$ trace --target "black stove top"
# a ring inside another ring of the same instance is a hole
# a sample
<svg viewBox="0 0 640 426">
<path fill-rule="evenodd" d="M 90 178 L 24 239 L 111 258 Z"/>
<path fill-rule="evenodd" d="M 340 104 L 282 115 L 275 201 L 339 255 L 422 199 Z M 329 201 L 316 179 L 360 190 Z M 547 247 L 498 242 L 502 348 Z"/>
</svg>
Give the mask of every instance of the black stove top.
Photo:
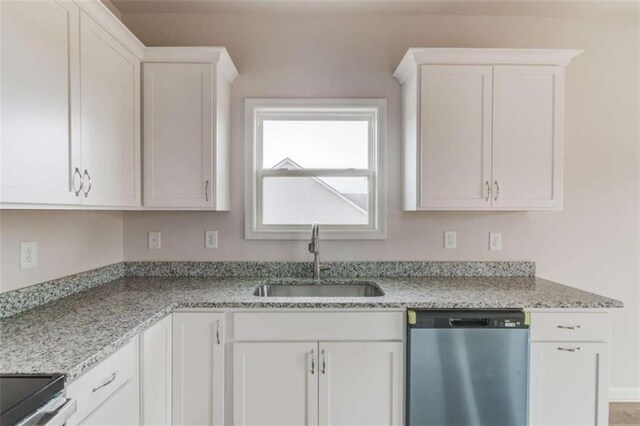
<svg viewBox="0 0 640 426">
<path fill-rule="evenodd" d="M 17 374 L 0 374 L 0 426 L 12 425 L 18 422 L 30 414 L 64 389 L 64 378 L 63 374 L 41 375 Z"/>
</svg>

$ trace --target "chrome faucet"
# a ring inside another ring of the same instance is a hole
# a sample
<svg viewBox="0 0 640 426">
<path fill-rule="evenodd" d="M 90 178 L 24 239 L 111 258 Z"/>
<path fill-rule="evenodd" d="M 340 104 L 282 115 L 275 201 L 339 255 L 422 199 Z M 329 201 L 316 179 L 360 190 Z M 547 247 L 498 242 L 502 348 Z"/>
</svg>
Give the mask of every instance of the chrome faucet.
<svg viewBox="0 0 640 426">
<path fill-rule="evenodd" d="M 314 254 L 313 273 L 313 279 L 318 280 L 320 279 L 320 271 L 319 248 L 319 239 L 318 235 L 319 231 L 319 227 L 317 221 L 312 224 L 312 231 L 311 241 L 308 246 L 309 252 Z"/>
</svg>

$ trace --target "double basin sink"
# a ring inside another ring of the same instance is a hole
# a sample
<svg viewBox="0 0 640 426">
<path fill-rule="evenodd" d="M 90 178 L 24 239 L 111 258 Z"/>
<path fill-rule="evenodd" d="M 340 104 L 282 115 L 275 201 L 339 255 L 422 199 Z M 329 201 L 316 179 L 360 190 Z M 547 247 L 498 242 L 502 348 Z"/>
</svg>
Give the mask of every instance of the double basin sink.
<svg viewBox="0 0 640 426">
<path fill-rule="evenodd" d="M 254 295 L 261 297 L 379 297 L 385 294 L 375 283 L 371 282 L 352 280 L 319 280 L 291 279 L 289 280 L 278 280 L 266 281 L 255 289 Z"/>
</svg>

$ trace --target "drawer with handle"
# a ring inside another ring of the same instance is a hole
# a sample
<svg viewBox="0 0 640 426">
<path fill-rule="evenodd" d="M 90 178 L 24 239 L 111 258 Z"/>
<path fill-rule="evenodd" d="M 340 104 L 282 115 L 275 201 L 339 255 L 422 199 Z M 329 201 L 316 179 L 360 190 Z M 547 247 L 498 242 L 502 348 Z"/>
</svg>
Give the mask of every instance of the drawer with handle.
<svg viewBox="0 0 640 426">
<path fill-rule="evenodd" d="M 609 329 L 609 323 L 608 314 L 604 312 L 600 313 L 560 312 L 535 312 L 531 314 L 530 336 L 532 341 L 563 341 L 567 342 L 576 341 L 586 341 L 603 342 L 608 341 Z"/>
<path fill-rule="evenodd" d="M 137 339 L 134 339 L 116 352 L 93 367 L 73 382 L 67 385 L 66 394 L 68 398 L 75 398 L 77 402 L 77 412 L 68 420 L 67 425 L 75 425 L 79 423 L 90 414 L 121 387 L 133 379 L 138 374 L 137 367 Z"/>
</svg>

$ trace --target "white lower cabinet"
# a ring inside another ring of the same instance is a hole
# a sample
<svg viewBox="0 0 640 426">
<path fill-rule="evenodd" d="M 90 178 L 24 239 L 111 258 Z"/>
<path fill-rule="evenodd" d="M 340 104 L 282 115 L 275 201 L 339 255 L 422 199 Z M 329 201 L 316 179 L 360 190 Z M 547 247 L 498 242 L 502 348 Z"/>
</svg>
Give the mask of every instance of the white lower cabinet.
<svg viewBox="0 0 640 426">
<path fill-rule="evenodd" d="M 607 357 L 607 343 L 537 342 L 531 344 L 531 384 L 530 425 L 608 425 L 607 394 L 608 390 L 606 373 Z"/>
<path fill-rule="evenodd" d="M 404 312 L 324 312 L 320 311 L 300 312 L 253 312 L 233 313 L 233 424 L 240 425 L 400 425 L 403 421 L 404 360 L 403 356 Z"/>
<path fill-rule="evenodd" d="M 571 313 L 545 312 L 532 314 L 531 319 L 529 417 L 531 426 L 546 425 L 608 425 L 608 342 L 608 317 L 606 313 Z"/>
<path fill-rule="evenodd" d="M 172 391 L 172 316 L 170 314 L 147 329 L 140 334 L 140 372 L 141 394 L 141 408 L 140 415 L 142 425 L 171 425 Z"/>
<path fill-rule="evenodd" d="M 138 353 L 138 339 L 135 339 L 110 356 L 93 367 L 66 387 L 67 398 L 75 398 L 77 402 L 77 412 L 66 422 L 68 426 L 79 425 L 138 425 L 140 420 Z"/>
<path fill-rule="evenodd" d="M 120 388 L 85 419 L 79 424 L 83 425 L 136 425 L 140 424 L 138 397 L 139 393 L 139 389 L 136 381 L 127 383 Z"/>
<path fill-rule="evenodd" d="M 401 425 L 403 417 L 403 344 L 399 342 L 319 342 L 319 425 Z"/>
<path fill-rule="evenodd" d="M 261 424 L 286 425 L 316 425 L 318 420 L 318 342 L 260 342 L 258 343 L 235 343 L 233 350 L 233 387 L 234 425 L 257 425 Z"/>
<path fill-rule="evenodd" d="M 259 342 L 255 343 L 235 343 L 233 351 L 234 424 L 243 425 L 275 424 L 284 425 L 397 425 L 402 424 L 403 402 L 402 396 L 403 378 L 402 342 Z"/>
<path fill-rule="evenodd" d="M 174 425 L 222 425 L 224 421 L 224 313 L 194 312 L 173 314 L 173 344 L 172 363 L 173 367 L 172 382 L 172 416 Z"/>
</svg>

